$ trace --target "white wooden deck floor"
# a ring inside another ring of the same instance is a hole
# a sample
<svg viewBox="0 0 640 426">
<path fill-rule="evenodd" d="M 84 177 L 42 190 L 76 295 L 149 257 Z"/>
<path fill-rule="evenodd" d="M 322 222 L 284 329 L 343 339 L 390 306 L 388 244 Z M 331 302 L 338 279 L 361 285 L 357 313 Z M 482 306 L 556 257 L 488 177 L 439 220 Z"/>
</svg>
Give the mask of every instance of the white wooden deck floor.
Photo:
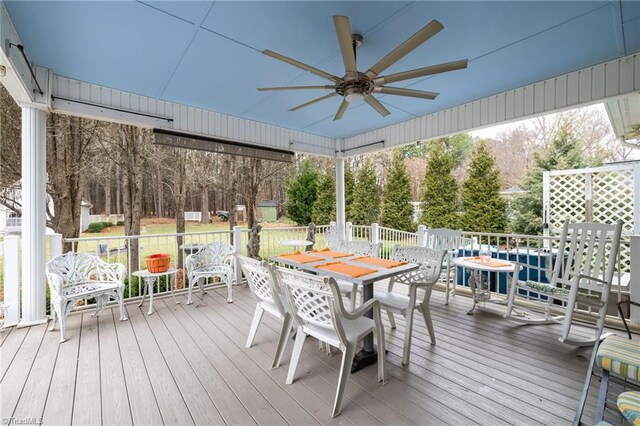
<svg viewBox="0 0 640 426">
<path fill-rule="evenodd" d="M 535 425 L 569 424 L 572 420 L 587 366 L 588 350 L 576 350 L 556 342 L 559 326 L 521 327 L 508 322 L 496 314 L 480 308 L 473 317 L 465 314 L 471 303 L 469 299 L 458 295 L 445 307 L 443 294 L 435 291 L 431 303 L 438 344 L 430 346 L 421 317 L 416 317 L 411 365 L 401 366 L 404 323 L 398 318 L 398 330 L 387 329 L 388 384 L 376 383 L 376 368 L 368 368 L 351 376 L 341 416 L 331 419 L 331 409 L 338 377 L 339 356 L 330 357 L 319 351 L 315 339 L 308 339 L 294 385 L 284 385 L 292 344 L 288 347 L 281 368 L 270 370 L 279 324 L 266 314 L 252 349 L 243 348 L 254 308 L 250 292 L 243 285 L 234 289 L 235 303 L 227 304 L 224 289 L 210 290 L 201 302 L 197 297 L 193 306 L 175 305 L 171 298 L 155 299 L 156 314 L 149 316 L 134 304 L 127 304 L 130 321 L 118 322 L 117 309 L 105 309 L 97 320 L 89 312 L 74 314 L 68 319 L 68 342 L 59 345 L 59 332 L 46 332 L 45 325 L 10 330 L 0 334 L 0 418 L 39 419 L 49 425 L 202 424 L 267 425 L 278 424 L 353 424 L 357 425 L 398 424 L 480 424 L 487 425 L 510 424 Z M 587 413 L 593 413 L 594 396 L 590 398 Z"/>
</svg>

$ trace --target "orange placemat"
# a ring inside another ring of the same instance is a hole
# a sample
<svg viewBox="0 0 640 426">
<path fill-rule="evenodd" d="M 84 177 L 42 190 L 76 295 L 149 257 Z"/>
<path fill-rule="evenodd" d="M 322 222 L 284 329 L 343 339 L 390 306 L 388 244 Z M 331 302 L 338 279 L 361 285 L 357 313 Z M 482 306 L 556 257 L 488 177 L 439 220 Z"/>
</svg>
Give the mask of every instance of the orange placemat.
<svg viewBox="0 0 640 426">
<path fill-rule="evenodd" d="M 468 259 L 469 262 L 477 263 L 491 267 L 508 267 L 512 266 L 512 263 L 504 261 L 494 259 L 490 259 L 488 263 L 483 263 L 481 259 L 477 256 L 472 258 Z"/>
<path fill-rule="evenodd" d="M 378 272 L 374 269 L 366 268 L 347 264 L 343 262 L 331 262 L 324 264 L 315 266 L 316 268 L 323 269 L 342 274 L 356 278 L 376 272 Z"/>
<path fill-rule="evenodd" d="M 333 258 L 337 258 L 348 257 L 353 255 L 353 253 L 342 252 L 338 252 L 330 250 L 328 247 L 323 248 L 325 249 L 311 251 L 311 253 L 316 253 L 325 256 Z"/>
<path fill-rule="evenodd" d="M 397 261 L 368 256 L 364 256 L 360 257 L 354 258 L 350 260 L 356 262 L 369 264 L 371 265 L 380 266 L 388 269 L 396 267 L 407 264 L 407 262 L 403 261 Z"/>
<path fill-rule="evenodd" d="M 291 254 L 281 254 L 276 257 L 279 258 L 285 259 L 302 264 L 325 260 L 323 258 L 300 253 L 300 251 L 297 251 Z"/>
</svg>

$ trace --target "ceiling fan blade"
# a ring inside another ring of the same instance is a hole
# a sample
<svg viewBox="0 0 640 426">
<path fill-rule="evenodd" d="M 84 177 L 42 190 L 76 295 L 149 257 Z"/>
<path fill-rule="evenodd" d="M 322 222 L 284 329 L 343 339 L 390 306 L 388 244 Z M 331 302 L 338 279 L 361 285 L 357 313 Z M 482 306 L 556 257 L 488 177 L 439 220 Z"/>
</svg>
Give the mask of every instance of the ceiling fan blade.
<svg viewBox="0 0 640 426">
<path fill-rule="evenodd" d="M 354 50 L 351 31 L 348 17 L 344 16 L 333 16 L 334 23 L 340 48 L 341 51 L 346 73 L 349 77 L 352 73 L 354 77 L 357 72 L 356 60 Z"/>
<path fill-rule="evenodd" d="M 431 75 L 467 68 L 468 59 L 456 61 L 425 67 L 375 78 L 373 81 L 375 85 L 380 85 Z"/>
<path fill-rule="evenodd" d="M 295 86 L 277 87 L 273 87 L 257 88 L 258 91 L 275 91 L 292 90 L 315 89 L 334 89 L 335 87 L 336 86 L 329 85 L 325 85 L 323 86 Z"/>
<path fill-rule="evenodd" d="M 350 103 L 345 100 L 344 98 L 339 108 L 334 117 L 333 121 L 336 121 L 341 119 L 349 104 Z"/>
<path fill-rule="evenodd" d="M 439 94 L 439 93 L 410 89 L 391 87 L 381 86 L 383 87 L 375 87 L 374 92 L 392 95 L 396 95 L 412 97 L 432 100 L 436 98 Z"/>
<path fill-rule="evenodd" d="M 374 78 L 379 75 L 379 74 L 419 46 L 444 28 L 442 24 L 436 20 L 432 20 L 431 22 L 421 29 L 369 69 L 365 74 L 370 78 Z"/>
<path fill-rule="evenodd" d="M 409 96 L 413 98 L 430 99 L 434 99 L 441 93 L 429 92 L 425 92 L 421 90 L 405 89 L 398 87 L 391 87 L 383 86 L 381 87 L 376 87 L 373 91 L 377 93 L 383 93 L 389 95 Z"/>
<path fill-rule="evenodd" d="M 391 113 L 372 95 L 370 94 L 364 98 L 365 102 L 366 102 L 378 112 L 381 116 L 385 117 Z"/>
<path fill-rule="evenodd" d="M 336 91 L 331 93 L 329 94 L 315 99 L 305 103 L 297 106 L 293 108 L 289 109 L 289 111 L 296 111 L 303 108 L 311 105 L 329 98 L 337 95 Z"/>
<path fill-rule="evenodd" d="M 316 68 L 296 60 L 277 53 L 270 50 L 263 50 L 262 53 L 266 55 L 282 61 L 322 77 L 335 82 L 342 81 L 339 77 L 335 76 Z"/>
</svg>

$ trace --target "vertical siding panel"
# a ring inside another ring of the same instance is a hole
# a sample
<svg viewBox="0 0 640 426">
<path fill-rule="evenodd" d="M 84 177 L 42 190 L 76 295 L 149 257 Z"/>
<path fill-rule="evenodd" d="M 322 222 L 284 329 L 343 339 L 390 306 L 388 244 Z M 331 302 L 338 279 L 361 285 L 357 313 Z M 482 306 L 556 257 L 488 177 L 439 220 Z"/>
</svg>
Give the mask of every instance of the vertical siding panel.
<svg viewBox="0 0 640 426">
<path fill-rule="evenodd" d="M 515 91 L 512 90 L 505 93 L 505 118 L 508 120 L 514 119 L 516 115 L 515 110 Z"/>
<path fill-rule="evenodd" d="M 452 110 L 448 109 L 444 111 L 444 131 L 441 133 L 448 134 L 453 132 L 452 128 L 451 111 Z"/>
<path fill-rule="evenodd" d="M 480 125 L 480 102 L 478 101 L 473 101 L 472 104 L 472 125 L 475 127 Z"/>
<path fill-rule="evenodd" d="M 469 129 L 473 127 L 473 104 L 468 102 L 465 106 L 465 129 Z"/>
<path fill-rule="evenodd" d="M 458 107 L 455 107 L 451 109 L 451 126 L 452 132 L 456 132 L 457 133 L 459 129 L 459 119 L 458 114 L 459 116 L 459 111 Z"/>
<path fill-rule="evenodd" d="M 488 98 L 484 98 L 480 100 L 480 111 L 479 109 L 480 115 L 480 119 L 479 121 L 480 125 L 484 125 L 488 124 Z"/>
<path fill-rule="evenodd" d="M 518 118 L 523 116 L 524 114 L 524 103 L 525 105 L 524 96 L 524 89 L 522 88 L 517 88 L 514 93 L 514 118 Z"/>
<path fill-rule="evenodd" d="M 202 115 L 200 110 L 195 110 L 197 111 L 193 111 L 194 117 L 194 131 L 197 133 L 202 133 Z"/>
<path fill-rule="evenodd" d="M 603 99 L 605 95 L 605 65 L 594 66 L 592 74 L 592 99 L 595 100 L 599 99 Z"/>
<path fill-rule="evenodd" d="M 587 69 L 579 72 L 579 102 L 588 102 L 592 100 L 592 95 L 591 91 L 592 81 L 591 75 L 592 75 L 591 69 Z"/>
<path fill-rule="evenodd" d="M 634 64 L 632 59 L 620 60 L 620 93 L 622 94 L 634 91 Z"/>
<path fill-rule="evenodd" d="M 535 92 L 534 85 L 529 85 L 524 87 L 524 115 L 527 116 L 532 115 L 534 112 Z"/>
<path fill-rule="evenodd" d="M 92 103 L 96 103 L 100 102 L 100 93 L 101 91 L 99 86 L 94 85 L 90 85 L 90 102 Z"/>
<path fill-rule="evenodd" d="M 571 106 L 577 104 L 579 101 L 579 72 L 574 72 L 569 74 L 568 78 L 567 91 L 567 106 Z"/>
<path fill-rule="evenodd" d="M 555 90 L 555 106 L 558 108 L 564 108 L 567 104 L 567 76 L 563 76 L 556 79 Z"/>
<path fill-rule="evenodd" d="M 619 92 L 619 79 L 620 73 L 619 61 L 611 61 L 606 64 L 605 71 L 605 96 L 616 96 Z"/>
<path fill-rule="evenodd" d="M 551 79 L 544 82 L 544 109 L 547 111 L 553 109 L 555 105 L 555 79 Z"/>
<path fill-rule="evenodd" d="M 497 112 L 497 96 L 493 96 L 489 98 L 488 103 L 488 109 L 487 124 L 491 124 L 496 122 Z"/>
<path fill-rule="evenodd" d="M 635 57 L 635 61 L 634 68 L 635 72 L 634 81 L 635 81 L 634 86 L 636 90 L 640 90 L 640 54 L 636 54 Z"/>
</svg>

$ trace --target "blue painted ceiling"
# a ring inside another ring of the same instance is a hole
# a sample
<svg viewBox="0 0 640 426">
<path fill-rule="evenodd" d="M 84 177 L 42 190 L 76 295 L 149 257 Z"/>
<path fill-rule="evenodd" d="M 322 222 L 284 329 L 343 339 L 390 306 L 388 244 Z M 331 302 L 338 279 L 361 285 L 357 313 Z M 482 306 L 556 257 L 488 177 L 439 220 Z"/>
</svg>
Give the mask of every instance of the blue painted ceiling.
<svg viewBox="0 0 640 426">
<path fill-rule="evenodd" d="M 470 1 L 466 2 L 438 1 L 398 2 L 394 1 L 258 1 L 198 1 L 115 1 L 109 2 L 9 1 L 5 4 L 33 63 L 53 70 L 56 74 L 126 91 L 330 137 L 347 137 L 640 51 L 640 1 Z M 365 44 L 357 52 L 358 70 L 364 71 L 434 18 L 446 28 L 383 73 L 387 74 L 465 58 L 470 59 L 468 69 L 392 84 L 396 86 L 442 93 L 435 101 L 387 95 L 375 95 L 392 113 L 384 119 L 366 104 L 351 105 L 340 122 L 332 120 L 342 98 L 336 97 L 295 112 L 286 110 L 329 92 L 319 91 L 257 92 L 256 87 L 326 84 L 330 82 L 259 53 L 267 48 L 342 77 L 344 71 L 331 16 L 339 14 L 349 16 L 352 30 L 364 34 Z"/>
</svg>

